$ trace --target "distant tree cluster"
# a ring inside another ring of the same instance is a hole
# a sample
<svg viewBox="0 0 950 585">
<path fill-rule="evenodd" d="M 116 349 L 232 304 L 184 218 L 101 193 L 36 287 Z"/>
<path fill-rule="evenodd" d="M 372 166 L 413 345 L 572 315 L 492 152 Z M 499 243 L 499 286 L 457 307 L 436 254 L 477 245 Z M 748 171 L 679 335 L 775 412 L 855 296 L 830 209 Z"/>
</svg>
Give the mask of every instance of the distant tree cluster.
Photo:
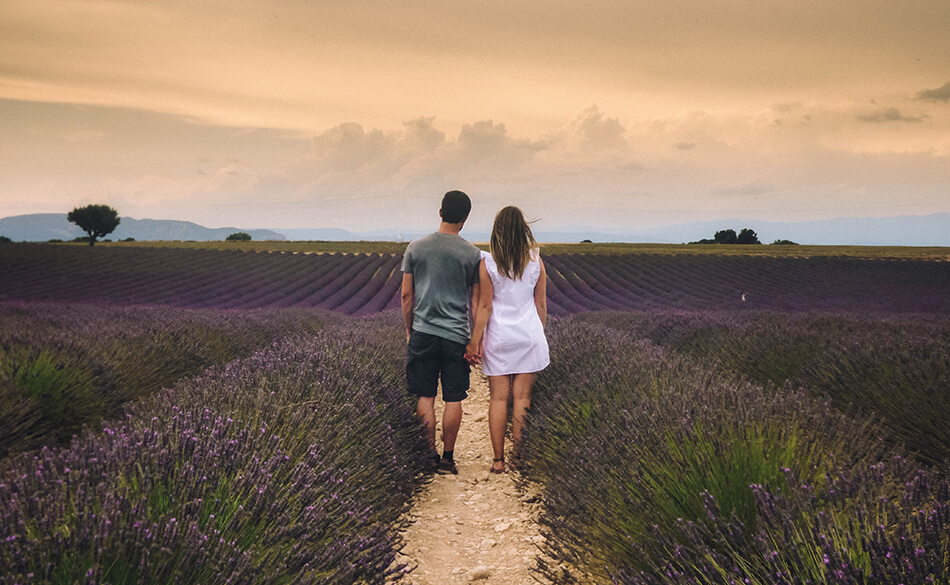
<svg viewBox="0 0 950 585">
<path fill-rule="evenodd" d="M 704 239 L 694 242 L 689 242 L 692 244 L 761 244 L 755 231 L 746 227 L 737 234 L 735 230 L 731 229 L 721 230 L 716 232 L 713 239 Z"/>
<path fill-rule="evenodd" d="M 225 241 L 248 241 L 252 240 L 252 236 L 245 232 L 237 232 L 231 234 L 226 237 Z"/>
<path fill-rule="evenodd" d="M 9 243 L 13 241 L 9 238 L 10 237 L 0 235 L 0 243 Z"/>
<path fill-rule="evenodd" d="M 771 245 L 799 245 L 798 243 L 785 239 L 781 239 L 773 241 Z"/>
</svg>

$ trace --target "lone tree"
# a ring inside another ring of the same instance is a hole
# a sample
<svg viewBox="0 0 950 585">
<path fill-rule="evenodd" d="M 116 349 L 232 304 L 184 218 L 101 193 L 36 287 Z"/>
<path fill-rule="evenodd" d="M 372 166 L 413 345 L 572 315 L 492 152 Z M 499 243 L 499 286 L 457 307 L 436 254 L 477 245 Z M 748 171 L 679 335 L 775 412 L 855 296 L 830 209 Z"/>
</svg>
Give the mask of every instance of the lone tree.
<svg viewBox="0 0 950 585">
<path fill-rule="evenodd" d="M 109 206 L 93 204 L 73 209 L 67 216 L 68 221 L 76 224 L 88 234 L 90 247 L 95 244 L 96 239 L 111 233 L 121 223 L 116 210 Z"/>
<path fill-rule="evenodd" d="M 226 237 L 226 241 L 248 241 L 252 240 L 252 236 L 245 232 L 236 232 L 231 234 Z"/>
</svg>

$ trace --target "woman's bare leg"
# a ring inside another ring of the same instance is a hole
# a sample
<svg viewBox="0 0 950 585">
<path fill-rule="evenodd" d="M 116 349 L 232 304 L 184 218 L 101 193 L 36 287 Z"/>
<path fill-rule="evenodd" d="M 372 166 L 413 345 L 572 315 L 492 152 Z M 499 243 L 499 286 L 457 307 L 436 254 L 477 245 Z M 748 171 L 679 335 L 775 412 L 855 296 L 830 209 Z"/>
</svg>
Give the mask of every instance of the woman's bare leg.
<svg viewBox="0 0 950 585">
<path fill-rule="evenodd" d="M 513 410 L 512 414 L 513 424 L 513 441 L 515 454 L 519 451 L 525 416 L 530 408 L 531 402 L 531 391 L 537 376 L 537 373 L 523 373 L 514 375 L 512 384 L 513 400 Z"/>
<path fill-rule="evenodd" d="M 507 407 L 508 399 L 511 389 L 511 376 L 504 375 L 502 376 L 489 376 L 490 401 L 489 406 L 489 427 L 494 459 L 498 460 L 504 457 L 504 443 L 507 425 Z M 493 468 L 502 470 L 503 465 L 495 461 Z"/>
</svg>

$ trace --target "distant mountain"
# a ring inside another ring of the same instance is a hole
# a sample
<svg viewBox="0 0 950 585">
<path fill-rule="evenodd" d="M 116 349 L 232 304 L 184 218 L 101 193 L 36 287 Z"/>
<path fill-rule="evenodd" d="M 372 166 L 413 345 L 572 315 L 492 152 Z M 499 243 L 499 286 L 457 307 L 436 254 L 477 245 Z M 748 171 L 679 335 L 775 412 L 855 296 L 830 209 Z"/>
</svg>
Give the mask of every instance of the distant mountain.
<svg viewBox="0 0 950 585">
<path fill-rule="evenodd" d="M 354 233 L 343 229 L 331 228 L 295 228 L 291 229 L 275 229 L 275 231 L 285 236 L 287 240 L 298 241 L 358 241 L 362 240 L 383 241 L 399 241 L 394 234 L 392 238 L 375 238 L 361 237 L 361 234 Z"/>
<path fill-rule="evenodd" d="M 803 222 L 775 222 L 741 219 L 732 219 L 687 223 L 648 229 L 607 229 L 600 227 L 580 226 L 548 227 L 536 226 L 533 230 L 538 241 L 571 243 L 589 240 L 600 243 L 619 242 L 646 243 L 685 243 L 713 237 L 716 231 L 733 228 L 737 233 L 746 227 L 754 230 L 764 245 L 777 240 L 790 240 L 800 244 L 825 245 L 950 246 L 950 213 L 921 216 L 904 216 L 885 218 L 848 218 Z M 290 230 L 274 229 L 294 240 L 358 241 L 362 240 L 409 241 L 430 232 L 424 230 L 353 232 L 337 229 Z M 489 240 L 489 232 L 466 229 L 461 234 L 472 242 L 485 242 Z"/>
<path fill-rule="evenodd" d="M 717 230 L 728 229 L 740 230 L 747 228 L 754 230 L 765 245 L 777 240 L 790 240 L 800 244 L 833 245 L 950 246 L 950 213 L 920 216 L 902 216 L 886 218 L 848 218 L 803 222 L 773 222 L 743 219 L 728 219 L 680 224 L 648 229 L 609 229 L 588 226 L 534 227 L 534 233 L 539 242 L 578 242 L 589 239 L 595 242 L 668 243 L 686 243 L 712 237 Z M 108 238 L 114 241 L 132 237 L 138 240 L 186 240 L 205 241 L 222 240 L 232 233 L 243 230 L 255 240 L 398 241 L 408 242 L 435 230 L 401 230 L 350 231 L 336 228 L 280 229 L 209 228 L 187 221 L 122 218 L 120 225 Z M 77 226 L 66 221 L 65 214 L 36 214 L 0 218 L 0 235 L 16 241 L 47 241 L 51 239 L 71 240 L 85 235 Z M 489 232 L 467 228 L 461 234 L 472 242 L 488 242 Z"/>
<path fill-rule="evenodd" d="M 251 234 L 253 240 L 284 240 L 286 236 L 270 230 L 254 229 L 242 229 L 230 227 L 220 228 L 208 228 L 188 221 L 168 220 L 137 219 L 122 217 L 116 230 L 105 238 L 116 241 L 128 238 L 145 241 L 172 240 L 214 241 L 223 240 L 230 234 L 241 231 Z M 77 226 L 67 221 L 65 214 L 32 214 L 4 218 L 0 219 L 0 234 L 16 241 L 44 242 L 53 239 L 69 240 L 87 235 Z"/>
<path fill-rule="evenodd" d="M 408 242 L 431 233 L 438 226 L 434 226 L 432 230 L 420 230 L 398 231 L 378 230 L 363 232 L 355 232 L 339 229 L 286 229 L 274 228 L 275 231 L 284 235 L 290 240 L 354 241 L 381 241 Z M 590 239 L 600 242 L 614 241 L 635 242 L 644 242 L 648 240 L 623 239 L 624 236 L 608 233 L 604 233 L 582 228 L 566 228 L 562 230 L 533 231 L 536 239 L 541 242 L 579 242 L 585 239 Z M 490 238 L 490 232 L 482 230 L 474 230 L 467 228 L 460 234 L 467 240 L 478 243 L 488 242 Z"/>
</svg>

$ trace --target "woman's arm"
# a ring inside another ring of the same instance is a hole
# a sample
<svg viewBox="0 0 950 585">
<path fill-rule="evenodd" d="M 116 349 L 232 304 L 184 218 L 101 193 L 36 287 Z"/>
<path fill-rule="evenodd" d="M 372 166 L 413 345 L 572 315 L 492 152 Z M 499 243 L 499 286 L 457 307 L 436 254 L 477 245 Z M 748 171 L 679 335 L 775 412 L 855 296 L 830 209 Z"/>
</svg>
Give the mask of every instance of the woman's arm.
<svg viewBox="0 0 950 585">
<path fill-rule="evenodd" d="M 485 329 L 492 311 L 493 287 L 486 265 L 484 258 L 479 265 L 479 291 L 478 302 L 475 314 L 475 320 L 471 339 L 466 349 L 466 358 L 470 358 L 477 363 L 480 359 L 482 354 L 482 341 Z"/>
<path fill-rule="evenodd" d="M 546 304 L 546 279 L 547 281 L 545 266 L 539 255 L 538 260 L 540 264 L 540 274 L 534 289 L 534 301 L 543 327 L 546 326 L 547 307 Z"/>
</svg>

